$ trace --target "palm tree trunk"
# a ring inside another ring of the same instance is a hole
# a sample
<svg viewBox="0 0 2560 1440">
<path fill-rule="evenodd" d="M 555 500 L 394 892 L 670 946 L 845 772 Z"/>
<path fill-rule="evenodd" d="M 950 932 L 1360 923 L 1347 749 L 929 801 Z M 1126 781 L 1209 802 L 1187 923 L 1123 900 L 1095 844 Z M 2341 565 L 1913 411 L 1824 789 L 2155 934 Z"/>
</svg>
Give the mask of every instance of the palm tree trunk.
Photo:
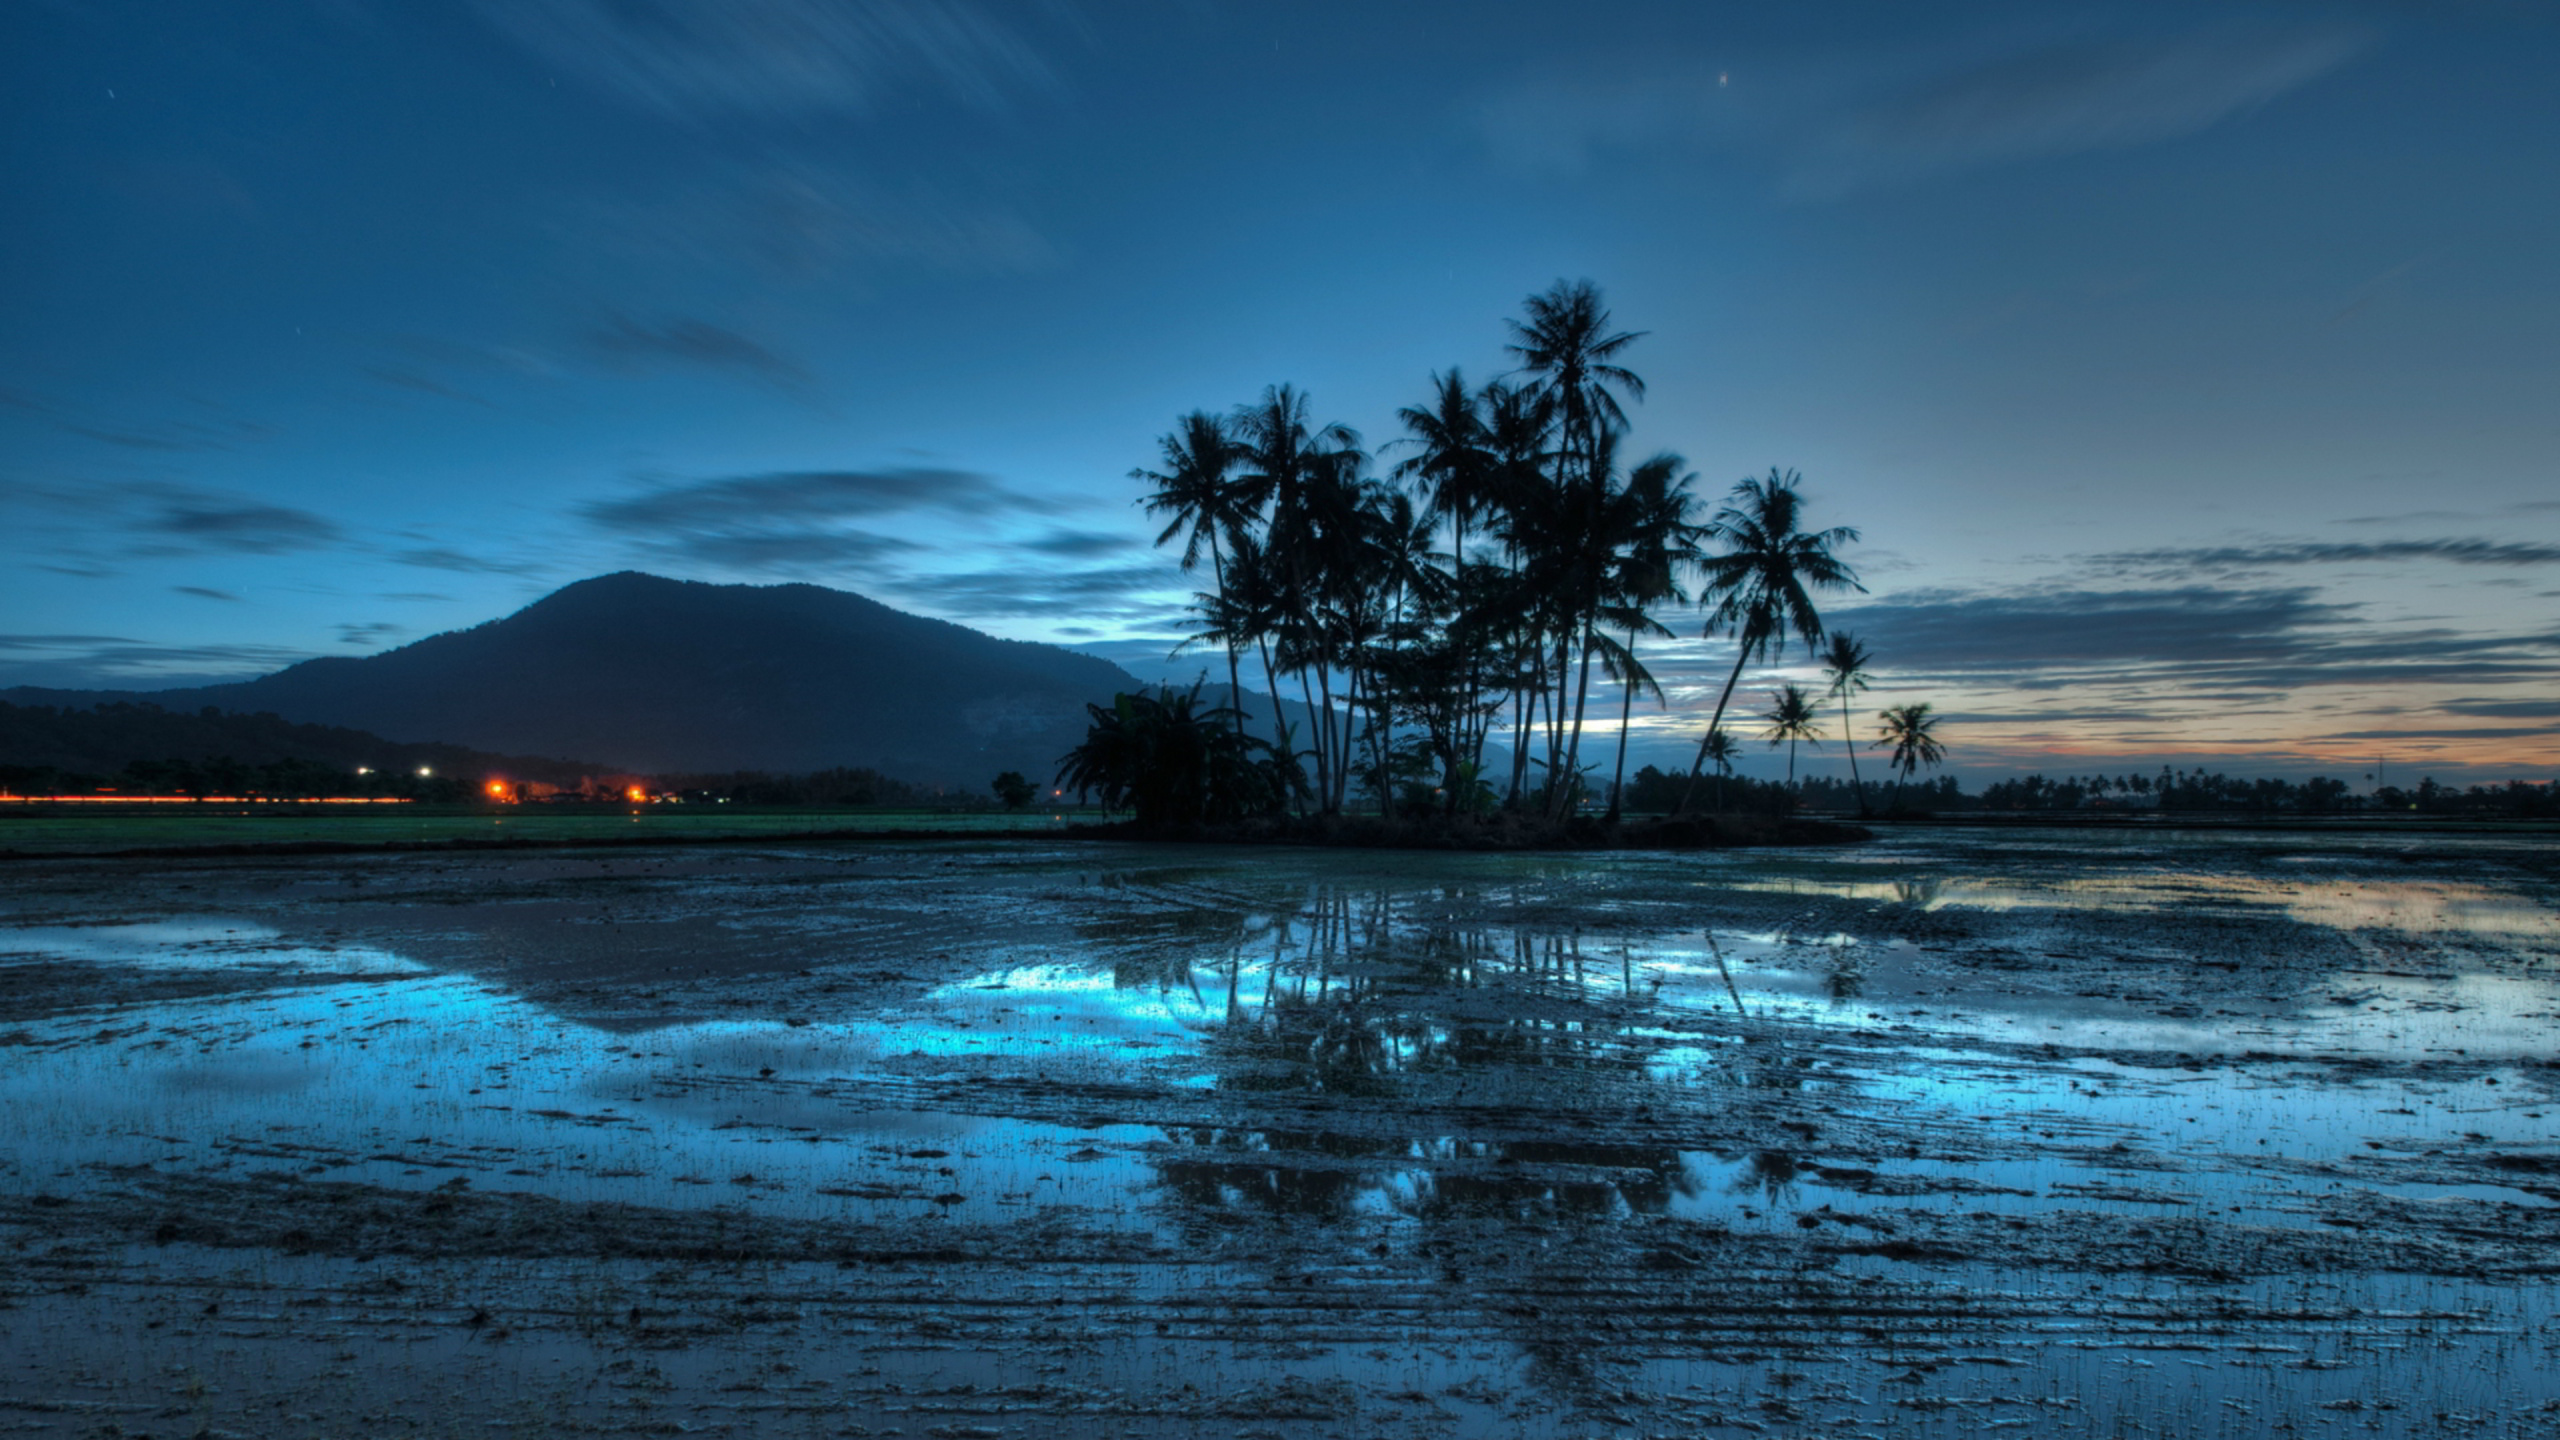
<svg viewBox="0 0 2560 1440">
<path fill-rule="evenodd" d="M 1239 740 L 1245 739 L 1245 721 L 1247 717 L 1242 701 L 1239 664 L 1233 636 L 1222 637 L 1230 672 L 1230 690 L 1229 703 L 1235 713 L 1233 717 L 1235 731 Z M 1222 555 L 1215 530 L 1211 534 L 1214 573 L 1219 590 L 1222 606 L 1226 598 L 1226 583 L 1224 578 Z"/>
<path fill-rule="evenodd" d="M 1318 741 L 1314 747 L 1317 761 L 1317 797 L 1320 810 L 1329 794 L 1327 757 L 1320 730 L 1321 720 L 1316 704 L 1316 698 L 1307 673 L 1307 667 L 1301 665 L 1298 674 L 1301 683 L 1302 697 L 1308 710 L 1312 739 Z"/>
<path fill-rule="evenodd" d="M 1637 683 L 1635 652 L 1637 632 L 1631 627 L 1624 664 L 1626 673 L 1622 706 L 1621 731 L 1617 748 L 1610 803 L 1605 819 L 1614 823 L 1621 818 L 1623 811 L 1624 762 L 1627 750 L 1633 698 Z"/>
<path fill-rule="evenodd" d="M 1843 690 L 1842 695 L 1844 726 L 1844 742 L 1847 747 L 1853 775 L 1853 794 L 1857 801 L 1859 814 L 1862 818 L 1869 813 L 1869 807 L 1865 798 L 1856 760 L 1856 745 L 1847 691 Z"/>
<path fill-rule="evenodd" d="M 1505 803 L 1515 809 L 1525 801 L 1525 792 L 1535 691 L 1533 686 L 1519 685 L 1514 688 L 1513 700 L 1515 740 L 1511 787 Z M 1514 679 L 1524 672 L 1515 668 Z"/>
<path fill-rule="evenodd" d="M 1746 637 L 1738 651 L 1736 660 L 1721 693 L 1689 776 L 1689 781 L 1674 815 L 1685 814 L 1696 787 L 1705 758 L 1709 740 L 1720 726 L 1721 719 L 1751 651 Z M 1719 784 L 1719 809 L 1723 808 Z"/>
<path fill-rule="evenodd" d="M 1559 789 L 1552 808 L 1556 819 L 1565 818 L 1571 805 L 1570 782 L 1577 781 L 1579 773 L 1578 754 L 1585 718 L 1592 657 L 1592 634 L 1590 624 L 1586 619 L 1582 641 L 1582 650 L 1577 688 L 1569 739 L 1565 756 L 1566 787 Z"/>
</svg>

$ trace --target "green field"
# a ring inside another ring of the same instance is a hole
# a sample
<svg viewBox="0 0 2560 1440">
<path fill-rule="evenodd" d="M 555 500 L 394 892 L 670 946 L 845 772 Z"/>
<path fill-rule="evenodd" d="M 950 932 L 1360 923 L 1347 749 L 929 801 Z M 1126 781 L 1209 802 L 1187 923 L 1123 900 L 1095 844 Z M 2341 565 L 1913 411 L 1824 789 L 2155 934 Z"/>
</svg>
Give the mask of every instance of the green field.
<svg viewBox="0 0 2560 1440">
<path fill-rule="evenodd" d="M 1057 812 L 1000 813 L 921 810 L 760 809 L 723 806 L 656 806 L 610 811 L 407 806 L 350 813 L 288 808 L 169 813 L 168 809 L 79 813 L 0 810 L 0 852 L 58 856 L 152 849 L 319 843 L 357 845 L 502 840 L 552 843 L 654 841 L 789 836 L 854 830 L 937 831 L 966 834 L 1053 830 L 1066 823 Z M 1067 817 L 1089 821 L 1100 817 L 1092 811 L 1068 811 Z"/>
</svg>

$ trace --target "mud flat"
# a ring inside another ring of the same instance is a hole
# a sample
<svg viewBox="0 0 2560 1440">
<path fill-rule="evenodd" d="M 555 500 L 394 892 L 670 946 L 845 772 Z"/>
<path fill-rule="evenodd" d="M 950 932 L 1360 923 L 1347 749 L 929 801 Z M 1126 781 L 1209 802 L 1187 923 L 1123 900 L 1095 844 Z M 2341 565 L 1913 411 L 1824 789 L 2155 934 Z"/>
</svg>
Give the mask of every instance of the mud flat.
<svg viewBox="0 0 2560 1440">
<path fill-rule="evenodd" d="M 2559 845 L 2540 838 L 1897 830 L 1845 849 L 1516 855 L 1014 841 L 10 862 L 0 883 L 0 1430 L 63 1435 L 1344 1435 L 2560 1435 Z"/>
</svg>

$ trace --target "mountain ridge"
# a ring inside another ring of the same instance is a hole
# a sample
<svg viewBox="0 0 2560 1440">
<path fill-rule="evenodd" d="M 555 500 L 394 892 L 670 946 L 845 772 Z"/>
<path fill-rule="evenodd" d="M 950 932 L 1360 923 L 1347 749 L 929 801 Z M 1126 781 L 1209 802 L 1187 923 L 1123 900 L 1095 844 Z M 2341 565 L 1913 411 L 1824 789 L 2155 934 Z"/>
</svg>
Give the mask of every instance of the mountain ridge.
<svg viewBox="0 0 2560 1440">
<path fill-rule="evenodd" d="M 1002 640 L 952 622 L 911 615 L 856 593 L 809 584 L 723 585 L 625 571 L 574 582 L 512 613 L 367 657 L 318 657 L 250 681 L 149 692 L 102 692 L 23 688 L 0 693 L 15 704 L 86 705 L 118 701 L 277 714 L 289 720 L 369 731 L 395 741 L 448 743 L 507 754 L 568 755 L 635 772 L 806 771 L 858 765 L 913 782 L 981 789 L 999 769 L 1045 776 L 1085 732 L 1085 706 L 1138 683 L 1110 661 L 1038 642 Z"/>
</svg>

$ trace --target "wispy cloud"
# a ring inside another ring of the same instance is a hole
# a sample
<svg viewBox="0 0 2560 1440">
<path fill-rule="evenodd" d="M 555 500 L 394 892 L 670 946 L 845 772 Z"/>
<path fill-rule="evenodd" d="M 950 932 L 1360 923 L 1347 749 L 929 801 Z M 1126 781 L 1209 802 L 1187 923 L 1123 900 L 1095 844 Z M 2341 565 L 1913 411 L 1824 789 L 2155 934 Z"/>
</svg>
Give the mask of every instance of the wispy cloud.
<svg viewBox="0 0 2560 1440">
<path fill-rule="evenodd" d="M 1167 565 L 1121 565 L 1062 571 L 1049 566 L 1014 566 L 964 571 L 908 574 L 891 578 L 884 588 L 902 600 L 953 618 L 1053 617 L 1062 614 L 1118 626 L 1168 626 L 1179 618 L 1181 577 Z"/>
<path fill-rule="evenodd" d="M 101 416 L 82 406 L 26 391 L 0 389 L 0 411 L 48 425 L 62 432 L 125 449 L 169 454 L 234 450 L 274 437 L 276 428 L 229 413 L 220 406 L 198 401 L 195 415 L 153 420 L 134 420 Z"/>
<path fill-rule="evenodd" d="M 848 565 L 862 565 L 877 574 L 880 562 L 924 548 L 913 541 L 878 530 L 876 522 L 904 516 L 977 519 L 1050 513 L 1056 503 L 1019 492 L 982 473 L 934 467 L 900 467 L 875 470 L 779 472 L 656 485 L 634 494 L 588 504 L 578 511 L 591 525 L 630 540 L 654 555 L 698 562 L 738 573 L 784 576 L 821 575 Z"/>
<path fill-rule="evenodd" d="M 2366 29 L 2337 23 L 2283 26 L 2224 23 L 2171 32 L 2148 28 L 2032 41 L 1979 37 L 1922 56 L 1837 53 L 1815 63 L 1778 56 L 1743 56 L 1732 64 L 1678 56 L 1567 60 L 1477 103 L 1471 118 L 1487 149 L 1516 166 L 1549 173 L 1574 174 L 1611 153 L 1720 152 L 1756 158 L 1774 167 L 1784 191 L 1797 199 L 1819 200 L 2007 163 L 2156 144 L 2200 133 L 2311 83 L 2350 62 L 2371 43 Z"/>
<path fill-rule="evenodd" d="M 590 349 L 609 363 L 641 370 L 675 365 L 735 371 L 789 387 L 805 386 L 811 378 L 803 365 L 736 331 L 688 317 L 648 322 L 618 313 L 589 331 L 584 340 Z"/>
<path fill-rule="evenodd" d="M 336 626 L 341 644 L 366 648 L 374 646 L 389 638 L 406 632 L 406 627 L 390 622 L 351 623 L 341 623 Z"/>
<path fill-rule="evenodd" d="M 344 534 L 335 523 L 304 509 L 190 494 L 164 500 L 138 523 L 143 531 L 176 538 L 188 548 L 248 554 L 269 554 L 331 546 L 342 540 Z"/>
<path fill-rule="evenodd" d="M 2434 561 L 2468 566 L 2529 567 L 2560 565 L 2560 545 L 2533 542 L 2495 541 L 2476 538 L 2365 542 L 2286 542 L 2220 547 L 2171 547 L 2080 556 L 2081 562 L 2104 573 L 2134 573 L 2161 578 L 2232 574 L 2279 567 L 2418 561 Z"/>
<path fill-rule="evenodd" d="M 980 109 L 1003 109 L 1020 97 L 1054 87 L 1055 75 L 1018 28 L 963 0 L 727 0 L 715 5 L 677 0 L 479 0 L 479 13 L 538 58 L 604 94 L 669 116 L 709 121 L 732 117 L 773 117 L 866 111 L 895 96 L 936 95 Z"/>
<path fill-rule="evenodd" d="M 217 589 L 190 585 L 172 586 L 173 592 L 217 601 L 237 603 L 239 599 L 237 595 Z"/>
<path fill-rule="evenodd" d="M 633 262 L 644 270 L 729 274 L 749 265 L 780 281 L 839 283 L 896 267 L 967 273 L 1008 273 L 1037 270 L 1055 263 L 1058 251 L 1035 225 L 1008 202 L 957 196 L 911 183 L 894 187 L 855 176 L 842 158 L 775 155 L 756 165 L 733 164 L 641 194 L 583 195 L 560 201 L 560 231 L 582 249 Z"/>
<path fill-rule="evenodd" d="M 539 573 L 547 567 L 535 563 L 482 554 L 472 554 L 448 547 L 429 546 L 394 551 L 388 557 L 395 563 L 412 567 L 467 574 L 527 575 Z M 442 599 L 449 597 L 428 596 L 424 597 L 389 597 Z"/>
<path fill-rule="evenodd" d="M 84 635 L 0 634 L 0 686 L 25 686 L 68 689 L 148 689 L 236 681 L 268 673 L 310 657 L 310 652 L 281 646 L 245 645 L 171 646 L 116 636 Z"/>
<path fill-rule="evenodd" d="M 2301 87 L 2349 62 L 2371 41 L 2368 31 L 2340 24 L 2268 29 L 2230 24 L 2182 34 L 2075 40 L 2004 56 L 1932 79 L 1895 98 L 1862 108 L 1799 156 L 1792 188 L 1802 195 L 1827 195 L 2007 162 L 2146 145 L 2193 135 Z"/>
</svg>

